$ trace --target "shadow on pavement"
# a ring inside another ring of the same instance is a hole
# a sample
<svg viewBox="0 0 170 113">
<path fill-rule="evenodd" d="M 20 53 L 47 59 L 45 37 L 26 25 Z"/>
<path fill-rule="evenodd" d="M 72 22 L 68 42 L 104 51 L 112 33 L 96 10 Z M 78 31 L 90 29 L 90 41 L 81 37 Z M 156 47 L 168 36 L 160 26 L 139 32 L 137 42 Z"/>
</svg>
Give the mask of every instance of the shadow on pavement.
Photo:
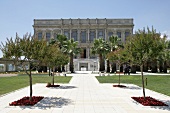
<svg viewBox="0 0 170 113">
<path fill-rule="evenodd" d="M 54 89 L 69 89 L 78 88 L 75 86 L 60 86 L 58 87 L 49 87 L 47 88 Z"/>
<path fill-rule="evenodd" d="M 142 87 L 134 86 L 128 86 L 123 89 L 129 89 L 136 90 L 140 90 L 141 88 Z"/>
<path fill-rule="evenodd" d="M 159 100 L 163 102 L 167 105 L 169 106 L 151 106 L 151 108 L 160 109 L 170 111 L 170 100 L 163 100 L 165 101 Z"/>
<path fill-rule="evenodd" d="M 53 107 L 58 108 L 63 108 L 61 107 L 66 106 L 73 103 L 72 102 L 70 99 L 68 99 L 60 97 L 59 98 L 55 97 L 44 97 L 44 99 L 43 99 L 35 105 L 33 106 L 20 106 L 20 108 L 27 109 L 25 108 L 33 109 L 37 108 L 42 109 L 48 109 Z"/>
</svg>

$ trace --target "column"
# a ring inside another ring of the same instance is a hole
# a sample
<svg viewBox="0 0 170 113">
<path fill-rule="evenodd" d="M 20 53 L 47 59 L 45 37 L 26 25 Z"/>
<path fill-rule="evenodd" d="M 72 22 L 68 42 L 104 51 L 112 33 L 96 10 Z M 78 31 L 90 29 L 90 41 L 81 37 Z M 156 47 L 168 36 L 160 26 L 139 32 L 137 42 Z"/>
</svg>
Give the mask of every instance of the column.
<svg viewBox="0 0 170 113">
<path fill-rule="evenodd" d="M 70 38 L 71 40 L 72 36 L 71 33 L 72 35 L 72 30 L 70 28 Z"/>
<path fill-rule="evenodd" d="M 7 72 L 8 70 L 8 64 L 6 62 L 4 65 L 4 72 Z"/>
<path fill-rule="evenodd" d="M 87 71 L 93 71 L 89 69 L 91 69 L 90 66 L 90 62 L 88 62 L 88 67 Z"/>
<path fill-rule="evenodd" d="M 42 39 L 46 40 L 46 31 L 42 31 Z"/>
<path fill-rule="evenodd" d="M 62 36 L 64 32 L 64 29 L 61 28 L 60 32 L 61 30 L 60 34 L 61 33 Z"/>
<path fill-rule="evenodd" d="M 81 42 L 80 39 L 80 29 L 77 29 L 78 36 L 77 34 L 78 38 L 78 42 L 80 43 Z"/>
<path fill-rule="evenodd" d="M 51 37 L 49 38 L 54 39 L 54 31 L 52 29 L 50 33 L 51 35 Z"/>
<path fill-rule="evenodd" d="M 88 60 L 90 57 L 90 48 L 87 48 L 88 54 Z"/>
<path fill-rule="evenodd" d="M 123 29 L 121 32 L 121 40 L 124 44 L 125 40 L 125 31 Z"/>
<path fill-rule="evenodd" d="M 107 35 L 107 31 L 105 27 L 105 41 L 108 40 Z"/>
<path fill-rule="evenodd" d="M 96 40 L 98 37 L 97 38 L 98 34 L 97 29 L 96 28 Z"/>
<path fill-rule="evenodd" d="M 79 61 L 78 64 L 77 70 L 80 71 L 81 71 L 79 67 Z"/>
<path fill-rule="evenodd" d="M 87 41 L 89 44 L 89 29 L 87 29 Z"/>
</svg>

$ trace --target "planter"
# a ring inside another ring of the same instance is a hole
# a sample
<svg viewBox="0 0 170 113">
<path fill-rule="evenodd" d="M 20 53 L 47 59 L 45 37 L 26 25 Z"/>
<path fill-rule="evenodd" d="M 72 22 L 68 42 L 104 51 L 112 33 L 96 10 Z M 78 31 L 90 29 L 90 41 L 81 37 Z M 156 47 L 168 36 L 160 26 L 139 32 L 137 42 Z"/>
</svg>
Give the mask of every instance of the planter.
<svg viewBox="0 0 170 113">
<path fill-rule="evenodd" d="M 123 88 L 127 86 L 122 85 L 113 85 L 113 87 L 118 87 Z"/>
<path fill-rule="evenodd" d="M 146 97 L 145 101 L 144 98 L 145 97 L 130 97 L 139 103 L 145 106 L 169 106 L 164 103 L 151 97 Z"/>
<path fill-rule="evenodd" d="M 59 87 L 61 85 L 48 85 L 45 87 Z"/>
<path fill-rule="evenodd" d="M 29 100 L 29 97 L 24 97 L 16 101 L 10 103 L 9 105 L 12 106 L 32 106 L 36 104 L 44 98 L 45 97 L 39 96 L 33 96 L 32 99 L 32 101 Z"/>
</svg>

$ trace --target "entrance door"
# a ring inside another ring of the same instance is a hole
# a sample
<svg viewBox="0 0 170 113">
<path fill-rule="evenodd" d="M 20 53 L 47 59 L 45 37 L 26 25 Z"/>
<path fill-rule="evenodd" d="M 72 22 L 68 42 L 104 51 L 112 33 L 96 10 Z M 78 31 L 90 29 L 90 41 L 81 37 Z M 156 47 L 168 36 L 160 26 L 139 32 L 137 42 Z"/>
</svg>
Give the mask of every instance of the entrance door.
<svg viewBox="0 0 170 113">
<path fill-rule="evenodd" d="M 81 58 L 86 58 L 86 48 L 83 48 L 82 52 L 81 53 Z"/>
<path fill-rule="evenodd" d="M 80 71 L 88 71 L 88 63 L 80 63 L 79 68 Z"/>
</svg>

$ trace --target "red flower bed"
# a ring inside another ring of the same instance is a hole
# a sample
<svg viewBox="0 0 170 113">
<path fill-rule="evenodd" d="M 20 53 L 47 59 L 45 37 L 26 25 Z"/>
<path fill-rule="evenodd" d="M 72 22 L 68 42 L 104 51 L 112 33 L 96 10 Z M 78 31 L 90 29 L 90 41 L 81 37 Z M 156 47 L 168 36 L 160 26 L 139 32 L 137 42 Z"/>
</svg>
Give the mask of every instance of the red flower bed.
<svg viewBox="0 0 170 113">
<path fill-rule="evenodd" d="M 119 87 L 122 88 L 127 86 L 121 85 L 113 85 L 113 87 Z"/>
<path fill-rule="evenodd" d="M 61 85 L 48 85 L 45 87 L 59 87 Z"/>
<path fill-rule="evenodd" d="M 145 97 L 130 97 L 141 104 L 145 106 L 169 106 L 167 105 L 162 102 L 151 97 L 146 97 L 145 101 L 144 98 Z"/>
<path fill-rule="evenodd" d="M 13 106 L 33 106 L 34 105 L 44 98 L 45 97 L 39 96 L 33 96 L 32 99 L 32 101 L 29 101 L 29 97 L 23 97 L 23 98 L 13 102 L 8 105 Z"/>
</svg>

